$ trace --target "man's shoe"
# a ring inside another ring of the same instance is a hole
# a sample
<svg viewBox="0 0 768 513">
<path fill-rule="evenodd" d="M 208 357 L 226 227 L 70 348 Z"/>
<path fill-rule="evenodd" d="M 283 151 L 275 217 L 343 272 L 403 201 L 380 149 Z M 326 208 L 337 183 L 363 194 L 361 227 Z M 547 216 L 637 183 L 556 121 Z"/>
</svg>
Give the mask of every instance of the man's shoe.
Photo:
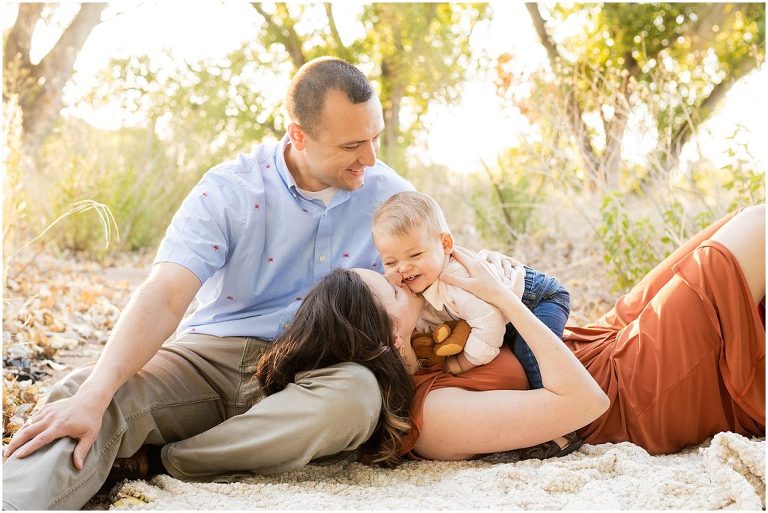
<svg viewBox="0 0 768 513">
<path fill-rule="evenodd" d="M 102 488 L 110 488 L 122 480 L 129 480 L 146 479 L 149 475 L 150 460 L 149 455 L 148 446 L 142 446 L 135 454 L 127 458 L 117 458 L 113 464 L 112 468 Z"/>
<path fill-rule="evenodd" d="M 563 448 L 553 440 L 531 447 L 519 450 L 520 460 L 533 459 L 538 459 L 542 460 L 554 457 L 560 457 L 565 456 L 579 449 L 583 445 L 583 440 L 574 432 L 564 435 L 567 443 Z"/>
</svg>

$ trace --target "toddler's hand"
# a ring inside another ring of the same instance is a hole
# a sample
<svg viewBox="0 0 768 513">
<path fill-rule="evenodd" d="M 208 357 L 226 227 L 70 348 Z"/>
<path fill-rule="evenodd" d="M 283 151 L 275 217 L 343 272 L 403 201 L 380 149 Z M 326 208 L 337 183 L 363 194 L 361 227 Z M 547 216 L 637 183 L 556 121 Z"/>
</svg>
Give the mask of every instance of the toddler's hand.
<svg viewBox="0 0 768 513">
<path fill-rule="evenodd" d="M 462 373 L 462 369 L 458 362 L 458 360 L 455 356 L 453 357 L 448 357 L 445 362 L 445 371 L 453 375 L 457 375 Z"/>
</svg>

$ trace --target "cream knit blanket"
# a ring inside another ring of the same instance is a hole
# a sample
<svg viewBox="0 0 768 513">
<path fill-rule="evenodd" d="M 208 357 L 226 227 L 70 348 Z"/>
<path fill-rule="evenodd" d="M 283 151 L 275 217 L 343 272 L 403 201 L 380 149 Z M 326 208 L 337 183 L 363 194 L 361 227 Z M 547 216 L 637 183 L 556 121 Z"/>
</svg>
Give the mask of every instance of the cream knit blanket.
<svg viewBox="0 0 768 513">
<path fill-rule="evenodd" d="M 111 509 L 191 510 L 305 510 L 526 509 L 543 510 L 566 509 L 590 510 L 645 509 L 735 509 L 759 510 L 765 508 L 765 439 L 750 439 L 731 433 L 720 433 L 704 444 L 667 456 L 651 456 L 644 450 L 630 443 L 586 445 L 573 454 L 560 459 L 516 461 L 513 453 L 493 455 L 480 460 L 456 462 L 408 462 L 395 469 L 384 469 L 365 466 L 348 457 L 322 465 L 313 464 L 299 470 L 273 477 L 249 476 L 230 477 L 227 482 L 203 483 L 182 482 L 164 475 L 145 481 L 124 482 L 113 497 Z"/>
</svg>

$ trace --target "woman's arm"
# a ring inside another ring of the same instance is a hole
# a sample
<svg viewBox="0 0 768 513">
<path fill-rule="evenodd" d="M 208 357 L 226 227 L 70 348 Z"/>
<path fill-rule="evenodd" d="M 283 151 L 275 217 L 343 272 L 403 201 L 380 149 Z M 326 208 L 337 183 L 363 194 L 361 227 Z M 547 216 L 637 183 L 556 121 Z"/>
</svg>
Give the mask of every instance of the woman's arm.
<svg viewBox="0 0 768 513">
<path fill-rule="evenodd" d="M 459 248 L 454 248 L 453 256 L 468 269 L 469 277 L 463 277 L 452 274 L 445 274 L 440 278 L 452 285 L 460 287 L 481 299 L 496 306 L 513 325 L 528 343 L 535 355 L 541 370 L 545 388 L 559 395 L 587 396 L 594 398 L 597 406 L 604 406 L 607 402 L 605 395 L 591 376 L 566 346 L 529 310 L 525 307 L 519 297 L 498 282 L 480 259 Z"/>
<path fill-rule="evenodd" d="M 591 376 L 565 345 L 522 304 L 521 300 L 496 280 L 481 260 L 456 248 L 452 255 L 467 268 L 470 277 L 441 276 L 446 282 L 463 288 L 497 307 L 527 341 L 539 364 L 544 384 L 544 389 L 528 391 L 507 391 L 473 392 L 452 388 L 436 390 L 430 393 L 425 401 L 423 430 L 416 449 L 422 456 L 439 459 L 462 459 L 475 454 L 507 450 L 530 446 L 549 440 L 583 426 L 600 416 L 609 406 L 608 398 Z"/>
</svg>

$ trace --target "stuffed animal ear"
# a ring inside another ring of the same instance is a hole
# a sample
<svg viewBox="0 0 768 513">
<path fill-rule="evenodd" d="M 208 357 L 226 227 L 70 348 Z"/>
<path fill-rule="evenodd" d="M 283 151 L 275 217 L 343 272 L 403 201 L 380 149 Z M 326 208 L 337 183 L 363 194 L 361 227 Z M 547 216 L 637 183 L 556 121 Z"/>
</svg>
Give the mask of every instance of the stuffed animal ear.
<svg viewBox="0 0 768 513">
<path fill-rule="evenodd" d="M 471 328 L 463 319 L 456 322 L 456 323 L 448 337 L 447 337 L 440 343 L 435 345 L 434 350 L 435 354 L 439 356 L 449 356 L 457 354 L 463 351 L 469 336 Z"/>
<path fill-rule="evenodd" d="M 433 328 L 432 333 L 432 340 L 437 344 L 442 342 L 450 335 L 452 331 L 452 327 L 447 323 L 443 323 Z"/>
</svg>

